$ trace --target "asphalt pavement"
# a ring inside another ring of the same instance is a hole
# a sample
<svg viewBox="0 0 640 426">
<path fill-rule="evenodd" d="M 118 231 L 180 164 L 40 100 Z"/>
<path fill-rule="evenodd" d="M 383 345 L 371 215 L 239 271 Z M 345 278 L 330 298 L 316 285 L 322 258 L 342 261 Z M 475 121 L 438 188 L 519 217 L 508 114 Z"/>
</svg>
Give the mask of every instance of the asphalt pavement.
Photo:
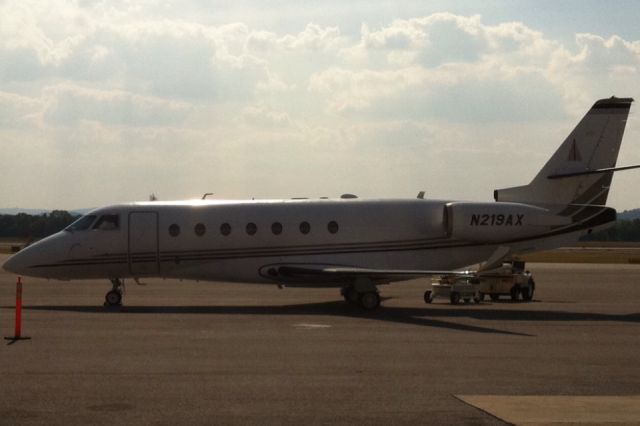
<svg viewBox="0 0 640 426">
<path fill-rule="evenodd" d="M 443 299 L 426 306 L 422 298 L 429 281 L 419 280 L 382 287 L 383 308 L 369 314 L 340 300 L 338 289 L 305 289 L 241 284 L 149 279 L 143 287 L 128 280 L 122 309 L 106 309 L 101 305 L 110 284 L 106 281 L 65 282 L 24 278 L 22 335 L 32 339 L 0 344 L 0 425 L 149 424 L 472 424 L 539 423 L 535 414 L 544 412 L 547 421 L 585 423 L 585 397 L 592 397 L 600 419 L 628 424 L 640 421 L 630 406 L 637 406 L 640 389 L 640 265 L 529 264 L 537 283 L 533 303 L 503 301 L 453 306 Z M 2 271 L 0 275 L 0 333 L 13 336 L 15 277 Z M 582 408 L 579 419 L 567 408 L 572 404 Z"/>
</svg>

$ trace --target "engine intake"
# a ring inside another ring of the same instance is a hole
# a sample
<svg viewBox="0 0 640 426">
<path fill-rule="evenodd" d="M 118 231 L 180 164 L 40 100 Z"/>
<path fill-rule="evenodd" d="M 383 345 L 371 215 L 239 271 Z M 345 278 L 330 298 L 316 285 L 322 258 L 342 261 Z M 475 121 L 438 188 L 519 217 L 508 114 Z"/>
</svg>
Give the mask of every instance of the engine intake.
<svg viewBox="0 0 640 426">
<path fill-rule="evenodd" d="M 539 235 L 571 223 L 571 218 L 553 214 L 543 208 L 517 203 L 486 203 L 452 202 L 445 205 L 443 217 L 445 229 L 449 238 L 475 242 L 487 242 L 491 243 L 507 241 Z"/>
</svg>

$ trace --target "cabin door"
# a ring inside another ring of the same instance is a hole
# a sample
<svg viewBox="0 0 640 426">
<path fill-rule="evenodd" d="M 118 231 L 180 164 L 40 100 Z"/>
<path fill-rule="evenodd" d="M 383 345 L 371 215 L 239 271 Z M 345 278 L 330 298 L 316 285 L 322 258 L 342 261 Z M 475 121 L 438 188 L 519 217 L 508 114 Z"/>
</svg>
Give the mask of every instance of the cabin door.
<svg viewBox="0 0 640 426">
<path fill-rule="evenodd" d="M 150 276 L 157 275 L 159 271 L 159 249 L 158 226 L 158 212 L 131 212 L 129 215 L 128 240 L 129 256 L 129 266 L 131 274 L 135 277 L 142 276 Z"/>
</svg>

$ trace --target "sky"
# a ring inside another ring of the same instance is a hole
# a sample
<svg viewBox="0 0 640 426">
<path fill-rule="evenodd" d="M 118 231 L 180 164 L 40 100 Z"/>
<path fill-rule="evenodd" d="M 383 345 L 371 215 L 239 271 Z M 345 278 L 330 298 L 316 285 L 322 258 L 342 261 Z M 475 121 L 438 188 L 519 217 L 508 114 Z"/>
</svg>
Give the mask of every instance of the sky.
<svg viewBox="0 0 640 426">
<path fill-rule="evenodd" d="M 414 197 L 423 190 L 427 198 L 489 201 L 494 189 L 527 184 L 597 99 L 613 96 L 640 98 L 640 1 L 561 1 L 317 1 L 84 1 L 0 1 L 0 207 L 75 209 L 148 199 L 153 192 L 160 200 L 198 198 L 207 191 L 222 199 L 317 197 L 352 193 L 364 197 Z M 631 171 L 615 175 L 608 203 L 619 210 L 640 207 L 640 173 Z M 640 164 L 640 121 L 633 105 L 617 164 Z"/>
</svg>

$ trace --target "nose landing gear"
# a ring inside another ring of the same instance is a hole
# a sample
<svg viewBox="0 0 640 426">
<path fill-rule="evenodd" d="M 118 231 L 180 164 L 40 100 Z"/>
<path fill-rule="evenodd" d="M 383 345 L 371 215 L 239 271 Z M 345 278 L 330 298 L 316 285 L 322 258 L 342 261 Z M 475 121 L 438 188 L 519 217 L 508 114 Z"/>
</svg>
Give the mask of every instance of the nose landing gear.
<svg viewBox="0 0 640 426">
<path fill-rule="evenodd" d="M 105 298 L 104 306 L 107 307 L 122 306 L 122 297 L 124 289 L 124 280 L 119 279 L 115 278 L 110 280 L 112 284 L 112 290 L 106 293 Z"/>
</svg>

